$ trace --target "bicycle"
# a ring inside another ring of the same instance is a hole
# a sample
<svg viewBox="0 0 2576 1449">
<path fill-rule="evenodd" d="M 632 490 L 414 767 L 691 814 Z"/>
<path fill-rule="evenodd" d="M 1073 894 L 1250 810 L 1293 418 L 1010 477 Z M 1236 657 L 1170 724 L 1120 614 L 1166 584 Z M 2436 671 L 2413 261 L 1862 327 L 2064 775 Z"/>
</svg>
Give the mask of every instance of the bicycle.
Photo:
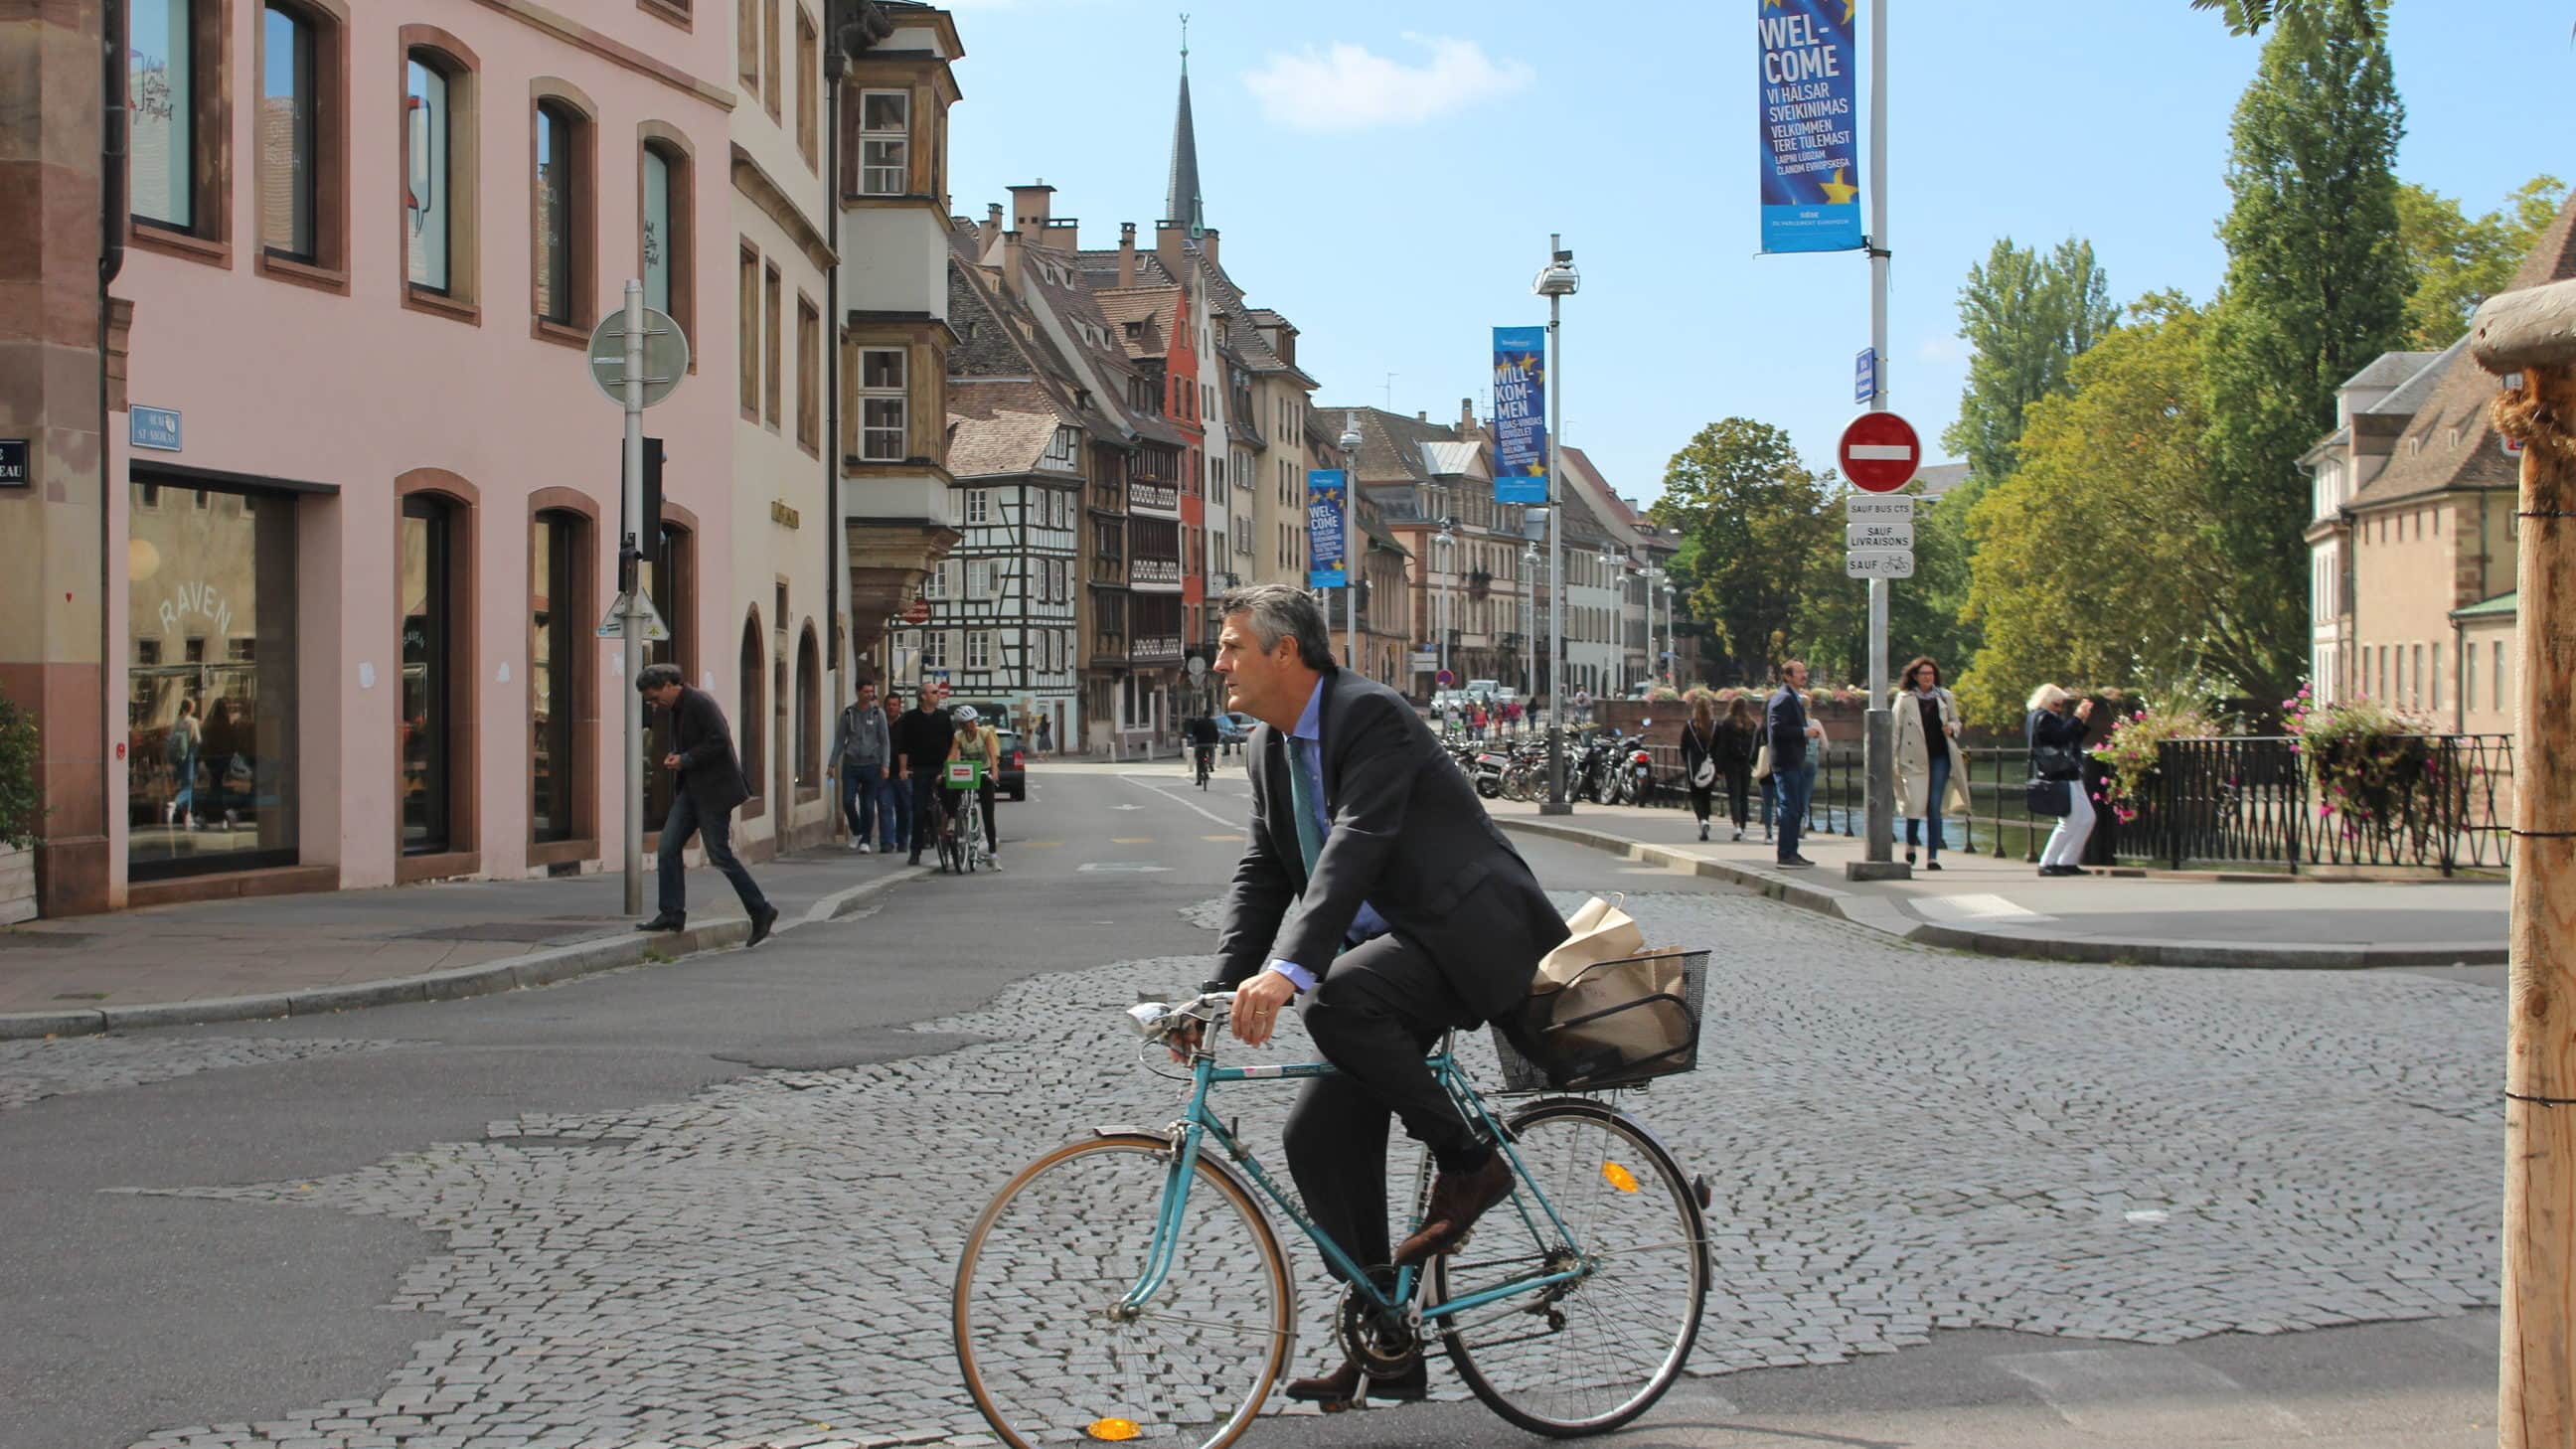
<svg viewBox="0 0 2576 1449">
<path fill-rule="evenodd" d="M 941 870 L 951 873 L 974 873 L 980 858 L 988 859 L 979 806 L 983 761 L 974 759 L 959 759 L 946 763 L 941 783 L 944 789 L 956 794 L 938 845 Z"/>
<path fill-rule="evenodd" d="M 1193 745 L 1195 786 L 1205 791 L 1208 787 L 1212 772 L 1212 758 L 1216 747 L 1212 745 Z"/>
<path fill-rule="evenodd" d="M 1546 1095 L 1499 1120 L 1456 1061 L 1453 1032 L 1427 1059 L 1437 1080 L 1512 1166 L 1515 1188 L 1466 1237 L 1426 1265 L 1365 1273 L 1318 1229 L 1208 1101 L 1218 1083 L 1300 1080 L 1334 1073 L 1328 1062 L 1219 1067 L 1213 1050 L 1234 994 L 1218 990 L 1177 1006 L 1146 1002 L 1128 1012 L 1149 1053 L 1195 1039 L 1183 1114 L 1166 1127 L 1105 1126 L 1030 1163 L 1004 1184 L 968 1233 L 957 1272 L 951 1325 L 969 1392 L 995 1433 L 1015 1449 L 1146 1438 L 1223 1449 L 1248 1429 L 1293 1355 L 1296 1324 L 1293 1278 L 1256 1190 L 1316 1245 L 1343 1284 L 1334 1331 L 1345 1353 L 1379 1378 L 1411 1369 L 1434 1334 L 1472 1393 L 1514 1426 L 1555 1438 L 1607 1433 L 1645 1413 L 1677 1378 L 1696 1340 L 1710 1283 L 1705 1180 L 1691 1180 L 1646 1128 L 1610 1104 L 1582 1096 Z M 1427 1153 L 1416 1164 L 1411 1227 L 1418 1227 L 1429 1178 Z"/>
</svg>

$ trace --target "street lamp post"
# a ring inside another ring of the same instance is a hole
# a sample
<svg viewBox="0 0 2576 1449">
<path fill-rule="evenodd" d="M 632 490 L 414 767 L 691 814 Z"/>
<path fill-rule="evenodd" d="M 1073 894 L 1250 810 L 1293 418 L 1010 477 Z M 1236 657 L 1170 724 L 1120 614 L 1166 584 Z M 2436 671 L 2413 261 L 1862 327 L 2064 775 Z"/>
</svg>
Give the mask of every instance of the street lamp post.
<svg viewBox="0 0 2576 1449">
<path fill-rule="evenodd" d="M 1669 577 L 1665 576 L 1661 584 L 1665 604 L 1663 646 L 1659 659 L 1667 680 L 1678 690 L 1678 674 L 1673 652 L 1674 645 L 1676 590 Z"/>
<path fill-rule="evenodd" d="M 1445 519 L 1434 539 L 1440 546 L 1440 558 L 1434 586 L 1438 590 L 1436 615 L 1439 640 L 1439 674 L 1447 674 L 1449 666 L 1449 642 L 1451 603 L 1449 580 L 1450 564 L 1455 541 L 1450 522 Z"/>
<path fill-rule="evenodd" d="M 1562 731 L 1562 686 L 1564 670 L 1562 511 L 1559 499 L 1562 490 L 1561 433 L 1563 375 L 1560 315 L 1562 297 L 1577 293 L 1580 279 L 1570 251 L 1561 247 L 1561 234 L 1551 234 L 1550 261 L 1533 282 L 1533 292 L 1550 300 L 1548 335 L 1550 346 L 1547 398 L 1551 414 L 1547 430 L 1548 456 L 1549 553 L 1551 658 L 1549 717 L 1549 797 L 1541 806 L 1542 815 L 1564 815 L 1572 813 L 1565 787 L 1565 756 Z"/>
<path fill-rule="evenodd" d="M 1356 454 L 1363 442 L 1358 427 L 1358 413 L 1354 411 L 1346 414 L 1346 427 L 1338 440 L 1344 464 L 1342 499 L 1342 529 L 1344 562 L 1345 626 L 1344 667 L 1355 669 L 1358 648 L 1357 603 L 1360 564 L 1366 554 L 1354 552 L 1352 533 L 1355 518 Z"/>
<path fill-rule="evenodd" d="M 1525 712 L 1534 710 L 1536 694 L 1535 656 L 1537 544 L 1532 541 L 1526 543 L 1522 554 L 1523 610 L 1525 625 L 1523 632 L 1523 693 L 1528 696 Z"/>
<path fill-rule="evenodd" d="M 1625 675 L 1624 619 L 1626 599 L 1627 571 L 1624 557 L 1613 549 L 1605 548 L 1600 551 L 1604 570 L 1614 582 L 1613 591 L 1618 603 L 1613 615 L 1617 622 L 1613 626 L 1615 647 L 1609 651 L 1613 662 L 1609 671 L 1610 696 L 1626 697 L 1628 685 Z"/>
</svg>

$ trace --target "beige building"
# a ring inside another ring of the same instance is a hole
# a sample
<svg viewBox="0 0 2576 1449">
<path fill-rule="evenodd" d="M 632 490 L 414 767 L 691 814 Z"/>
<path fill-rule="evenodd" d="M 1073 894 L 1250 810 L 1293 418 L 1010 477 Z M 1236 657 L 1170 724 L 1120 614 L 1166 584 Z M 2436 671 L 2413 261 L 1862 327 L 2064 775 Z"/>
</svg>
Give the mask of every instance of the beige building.
<svg viewBox="0 0 2576 1449">
<path fill-rule="evenodd" d="M 2498 385 L 2456 345 L 2441 354 L 2391 353 L 2357 374 L 2339 393 L 2338 429 L 2301 460 L 2313 479 L 2314 514 L 2306 533 L 2312 559 L 2312 679 L 2321 699 L 2379 699 L 2436 732 L 2499 733 L 2513 729 L 2513 647 L 2516 576 L 2518 463 L 2488 419 Z M 2576 276 L 2576 203 L 2551 223 L 2510 284 L 2517 289 Z"/>
</svg>

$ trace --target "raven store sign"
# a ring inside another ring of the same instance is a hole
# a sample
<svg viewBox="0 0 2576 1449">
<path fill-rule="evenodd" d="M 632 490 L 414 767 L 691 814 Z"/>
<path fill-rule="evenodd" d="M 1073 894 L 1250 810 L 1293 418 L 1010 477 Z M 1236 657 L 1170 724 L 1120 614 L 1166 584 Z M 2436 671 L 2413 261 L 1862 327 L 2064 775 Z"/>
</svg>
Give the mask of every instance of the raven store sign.
<svg viewBox="0 0 2576 1449">
<path fill-rule="evenodd" d="M 31 486 L 31 443 L 25 439 L 0 439 L 0 488 L 26 488 Z"/>
</svg>

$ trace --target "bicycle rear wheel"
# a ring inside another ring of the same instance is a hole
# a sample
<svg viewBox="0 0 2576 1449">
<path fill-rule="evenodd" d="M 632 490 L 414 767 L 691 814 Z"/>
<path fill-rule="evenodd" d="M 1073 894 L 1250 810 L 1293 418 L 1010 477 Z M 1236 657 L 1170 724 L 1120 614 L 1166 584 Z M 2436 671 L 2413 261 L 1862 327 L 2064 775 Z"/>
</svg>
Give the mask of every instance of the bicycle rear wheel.
<svg viewBox="0 0 2576 1449">
<path fill-rule="evenodd" d="M 1617 1429 L 1648 1409 L 1678 1377 L 1697 1338 L 1709 1279 L 1704 1225 L 1694 1191 L 1669 1155 L 1632 1120 L 1596 1102 L 1561 1099 L 1535 1104 L 1509 1123 L 1522 1165 L 1562 1218 L 1571 1243 L 1523 1191 L 1536 1236 L 1509 1203 L 1491 1210 L 1459 1255 L 1437 1259 L 1433 1287 L 1441 1303 L 1539 1271 L 1586 1264 L 1591 1271 L 1561 1288 L 1517 1295 L 1442 1322 L 1443 1342 L 1468 1387 L 1500 1416 L 1528 1432 L 1574 1438 Z"/>
<path fill-rule="evenodd" d="M 1198 1163 L 1166 1282 L 1141 1312 L 1122 1320 L 1114 1309 L 1143 1275 L 1169 1174 L 1169 1143 L 1138 1134 L 1081 1141 L 1040 1157 L 1003 1186 L 965 1239 L 955 1287 L 953 1330 L 966 1385 L 994 1432 L 1016 1449 L 1079 1445 L 1117 1438 L 1221 1449 L 1248 1428 L 1288 1361 L 1294 1334 L 1293 1287 L 1284 1255 L 1258 1207 L 1236 1182 L 1208 1161 Z"/>
</svg>

